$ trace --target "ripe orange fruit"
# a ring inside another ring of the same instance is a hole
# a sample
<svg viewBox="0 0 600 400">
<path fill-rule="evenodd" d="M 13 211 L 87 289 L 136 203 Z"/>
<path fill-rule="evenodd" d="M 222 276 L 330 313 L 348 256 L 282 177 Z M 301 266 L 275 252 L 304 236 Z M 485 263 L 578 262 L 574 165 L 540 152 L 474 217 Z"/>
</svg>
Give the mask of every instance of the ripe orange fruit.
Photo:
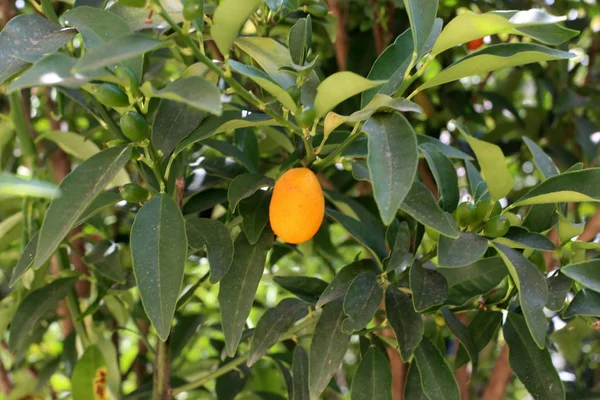
<svg viewBox="0 0 600 400">
<path fill-rule="evenodd" d="M 315 235 L 323 221 L 325 202 L 321 187 L 315 174 L 309 168 L 294 168 L 284 173 L 275 184 L 269 210 L 269 215 L 271 227 L 276 235 L 285 242 L 293 244 L 303 243 L 309 240 Z"/>
<path fill-rule="evenodd" d="M 467 42 L 466 47 L 467 45 L 468 50 L 473 51 L 479 49 L 484 43 L 484 39 L 482 38 L 478 38 L 480 39 L 477 39 Z"/>
</svg>

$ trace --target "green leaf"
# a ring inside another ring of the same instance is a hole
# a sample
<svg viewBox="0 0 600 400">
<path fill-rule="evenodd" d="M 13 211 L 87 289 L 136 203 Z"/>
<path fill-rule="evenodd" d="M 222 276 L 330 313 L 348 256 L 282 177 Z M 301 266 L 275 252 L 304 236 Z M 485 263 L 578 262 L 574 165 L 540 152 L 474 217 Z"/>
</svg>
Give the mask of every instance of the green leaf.
<svg viewBox="0 0 600 400">
<path fill-rule="evenodd" d="M 446 215 L 438 205 L 433 195 L 424 184 L 417 180 L 415 180 L 409 192 L 399 208 L 423 224 L 437 231 L 446 236 L 456 238 L 460 235 L 452 218 Z"/>
<path fill-rule="evenodd" d="M 129 146 L 120 146 L 107 149 L 95 155 L 82 163 L 63 179 L 58 188 L 63 196 L 53 199 L 46 213 L 39 235 L 36 257 L 33 268 L 40 268 L 50 257 L 87 207 L 116 176 L 130 159 L 132 150 Z"/>
<path fill-rule="evenodd" d="M 269 218 L 269 207 L 272 193 L 260 190 L 248 198 L 241 201 L 239 206 L 240 214 L 243 218 L 242 225 L 243 230 L 250 243 L 254 245 L 260 236 L 260 235 L 267 225 Z"/>
<path fill-rule="evenodd" d="M 344 227 L 352 237 L 371 251 L 374 256 L 381 260 L 385 257 L 387 253 L 384 246 L 383 240 L 376 234 L 378 233 L 372 231 L 371 227 L 354 218 L 330 208 L 326 207 L 326 215 Z"/>
<path fill-rule="evenodd" d="M 315 304 L 324 291 L 328 286 L 327 282 L 315 277 L 293 276 L 274 276 L 273 281 L 286 290 L 303 300 L 311 304 Z"/>
<path fill-rule="evenodd" d="M 98 393 L 106 393 L 107 389 L 106 381 L 108 372 L 106 362 L 103 355 L 98 346 L 92 345 L 85 349 L 84 353 L 75 366 L 71 380 L 72 387 L 71 392 L 73 400 L 86 400 L 98 398 Z"/>
<path fill-rule="evenodd" d="M 237 147 L 230 143 L 226 141 L 213 139 L 204 139 L 201 143 L 216 150 L 226 156 L 233 158 L 243 165 L 249 172 L 254 173 L 256 172 L 256 167 L 252 160 L 241 150 Z"/>
<path fill-rule="evenodd" d="M 178 144 L 195 130 L 206 116 L 205 112 L 196 109 L 184 103 L 162 99 L 158 106 L 152 127 L 151 140 L 156 149 L 162 152 L 164 158 L 169 157 Z"/>
<path fill-rule="evenodd" d="M 491 257 L 482 259 L 468 266 L 456 268 L 438 268 L 437 271 L 446 277 L 449 288 L 448 303 L 459 306 L 464 304 L 474 297 L 488 293 L 499 284 L 507 276 L 508 272 L 504 263 L 500 257 Z"/>
<path fill-rule="evenodd" d="M 164 193 L 154 197 L 144 204 L 136 216 L 131 232 L 131 249 L 133 269 L 145 312 L 156 329 L 159 337 L 164 341 L 170 334 L 172 321 L 183 280 L 185 264 L 187 256 L 187 241 L 185 225 L 182 215 L 175 201 L 168 195 Z"/>
<path fill-rule="evenodd" d="M 366 90 L 380 85 L 384 83 L 383 81 L 372 81 L 348 71 L 334 73 L 327 78 L 317 87 L 317 94 L 314 103 L 314 108 L 316 112 L 316 117 L 320 118 L 339 104 L 345 100 Z"/>
<path fill-rule="evenodd" d="M 309 370 L 308 356 L 305 350 L 299 345 L 295 345 L 292 364 L 293 388 L 293 393 L 292 400 L 310 400 L 308 384 L 308 368 Z"/>
<path fill-rule="evenodd" d="M 385 261 L 385 271 L 392 271 L 399 268 L 403 268 L 407 266 L 412 258 L 412 254 L 410 250 L 411 240 L 410 229 L 406 221 L 399 224 L 392 243 L 388 237 L 390 234 L 390 229 L 395 225 L 390 225 L 386 234 L 386 239 L 388 239 L 388 244 L 391 248 L 390 256 Z"/>
<path fill-rule="evenodd" d="M 290 56 L 293 62 L 297 65 L 302 66 L 305 64 L 306 58 L 311 47 L 312 41 L 312 26 L 310 14 L 305 18 L 299 18 L 289 31 L 288 40 L 288 47 L 290 52 Z"/>
<path fill-rule="evenodd" d="M 600 294 L 591 290 L 585 289 L 581 289 L 575 296 L 564 313 L 564 318 L 569 318 L 577 315 L 590 316 L 600 318 Z"/>
<path fill-rule="evenodd" d="M 427 42 L 434 27 L 438 5 L 438 0 L 404 0 L 404 4 L 408 15 L 412 32 L 414 50 L 413 63 L 417 61 L 417 55 L 421 53 Z"/>
<path fill-rule="evenodd" d="M 458 340 L 467 353 L 472 363 L 472 373 L 475 375 L 477 371 L 479 358 L 478 356 L 479 350 L 478 350 L 474 339 L 472 335 L 472 330 L 463 325 L 461 321 L 446 308 L 445 307 L 442 311 L 446 324 L 452 333 Z"/>
<path fill-rule="evenodd" d="M 416 138 L 412 127 L 405 117 L 397 113 L 388 113 L 373 115 L 363 126 L 363 131 L 368 134 L 368 163 L 374 195 L 383 223 L 388 225 L 393 221 L 400 206 L 410 190 L 415 178 L 418 162 L 418 154 Z"/>
<path fill-rule="evenodd" d="M 425 394 L 422 386 L 421 381 L 420 373 L 416 364 L 417 363 L 410 363 L 408 369 L 404 391 L 404 399 L 407 400 L 430 400 Z"/>
<path fill-rule="evenodd" d="M 532 154 L 533 156 L 533 162 L 538 169 L 542 174 L 545 179 L 547 179 L 553 176 L 560 174 L 559 170 L 552 160 L 537 144 L 527 137 L 523 135 L 523 140 Z"/>
<path fill-rule="evenodd" d="M 560 311 L 564 307 L 566 298 L 571 288 L 573 281 L 566 276 L 560 273 L 557 273 L 547 279 L 548 293 L 548 300 L 546 304 L 547 308 L 553 311 Z"/>
<path fill-rule="evenodd" d="M 556 211 L 556 203 L 548 203 L 550 204 L 535 205 L 531 207 L 521 226 L 532 232 L 545 232 L 557 223 L 558 217 Z"/>
<path fill-rule="evenodd" d="M 519 291 L 519 302 L 527 323 L 528 328 L 534 341 L 540 349 L 544 349 L 546 336 L 547 322 L 543 310 L 548 298 L 547 286 L 544 278 L 537 267 L 520 253 L 503 245 L 497 244 L 493 244 L 505 263 L 508 270 Z"/>
<path fill-rule="evenodd" d="M 191 217 L 186 219 L 185 224 L 188 243 L 191 248 L 198 250 L 206 249 L 210 270 L 210 283 L 215 284 L 223 278 L 231 266 L 234 256 L 234 247 L 230 232 L 224 224 L 217 220 Z"/>
<path fill-rule="evenodd" d="M 90 218 L 109 206 L 113 206 L 118 202 L 122 201 L 120 194 L 116 191 L 104 191 L 99 194 L 85 209 L 75 223 L 74 226 L 80 225 L 87 221 Z M 123 169 L 113 181 L 117 179 L 123 173 L 127 174 Z"/>
<path fill-rule="evenodd" d="M 47 198 L 51 199 L 55 197 L 60 196 L 60 192 L 57 186 L 49 182 L 38 180 L 26 180 L 10 174 L 4 173 L 0 173 L 0 193 L 5 199 L 13 196 L 20 197 L 24 197 Z"/>
<path fill-rule="evenodd" d="M 417 312 L 422 312 L 444 303 L 448 296 L 448 284 L 445 277 L 434 269 L 428 267 L 434 267 L 433 263 L 428 263 L 426 268 L 416 261 L 410 269 L 410 285 L 413 295 L 412 297 L 414 308 Z"/>
<path fill-rule="evenodd" d="M 453 374 L 445 359 L 436 346 L 425 336 L 415 351 L 415 359 L 421 378 L 422 388 L 428 398 L 438 400 L 458 400 L 461 398 L 459 389 Z"/>
<path fill-rule="evenodd" d="M 345 317 L 343 310 L 343 302 L 341 298 L 324 305 L 323 309 L 314 331 L 309 354 L 309 378 L 308 382 L 310 397 L 311 400 L 316 400 L 323 392 L 331 379 L 335 374 L 339 367 L 347 350 L 348 344 L 351 336 L 344 334 L 341 330 L 342 321 Z"/>
<path fill-rule="evenodd" d="M 68 294 L 69 290 L 73 290 L 76 277 L 58 279 L 47 285 L 41 288 L 28 293 L 23 299 L 11 321 L 8 345 L 11 352 L 15 353 L 24 350 L 23 346 L 27 344 L 30 337 L 34 332 L 39 321 L 51 311 L 56 309 L 58 302 Z"/>
<path fill-rule="evenodd" d="M 268 309 L 259 320 L 254 331 L 250 347 L 249 356 L 247 364 L 250 367 L 256 363 L 272 346 L 276 344 L 281 334 L 287 331 L 294 323 L 300 311 L 306 308 L 307 304 L 301 301 L 291 298 L 287 298 L 280 301 L 276 307 Z"/>
<path fill-rule="evenodd" d="M 539 344 L 528 333 L 525 320 L 520 314 L 509 313 L 503 328 L 504 336 L 509 348 L 509 360 L 511 368 L 532 396 L 537 399 L 565 399 L 565 391 L 559 375 L 553 365 L 548 349 L 539 348 Z"/>
<path fill-rule="evenodd" d="M 374 347 L 370 347 L 363 357 L 353 378 L 351 389 L 351 400 L 392 400 L 392 374 L 389 362 L 385 355 L 381 353 L 381 351 Z"/>
<path fill-rule="evenodd" d="M 424 327 L 422 315 L 415 311 L 412 302 L 411 297 L 407 294 L 402 292 L 395 287 L 391 285 L 387 288 L 385 296 L 386 314 L 397 340 L 401 357 L 406 363 L 410 358 L 421 341 L 424 333 Z"/>
<path fill-rule="evenodd" d="M 59 25 L 49 21 L 36 13 L 21 14 L 11 19 L 10 19 L 0 34 L 0 51 L 2 54 L 0 61 L 0 84 L 2 84 L 7 80 L 20 71 L 28 66 L 29 62 L 22 60 L 14 56 L 18 54 L 26 54 L 41 55 L 54 52 L 70 41 L 76 32 L 64 29 Z"/>
<path fill-rule="evenodd" d="M 380 306 L 384 296 L 384 292 L 379 284 L 377 275 L 371 271 L 360 273 L 352 282 L 344 298 L 344 305 L 343 303 L 344 312 L 348 317 L 342 322 L 342 331 L 349 334 L 362 329 L 371 321 Z"/>
<path fill-rule="evenodd" d="M 445 236 L 440 236 L 438 246 L 438 258 L 440 267 L 459 267 L 469 265 L 480 259 L 486 253 L 488 246 L 488 241 L 485 237 L 469 232 L 461 232 L 456 240 Z"/>
<path fill-rule="evenodd" d="M 57 144 L 63 151 L 76 157 L 81 160 L 85 160 L 91 157 L 100 151 L 99 147 L 90 139 L 82 135 L 70 132 L 56 131 L 50 131 L 40 135 L 40 138 L 50 140 Z"/>
<path fill-rule="evenodd" d="M 273 180 L 260 174 L 242 174 L 233 179 L 229 187 L 227 196 L 231 210 L 235 211 L 239 202 L 244 199 L 250 197 L 260 189 L 265 187 L 269 187 L 273 185 Z"/>
<path fill-rule="evenodd" d="M 414 91 L 413 95 L 426 89 L 444 84 L 468 76 L 483 74 L 498 70 L 505 68 L 545 61 L 560 60 L 572 58 L 574 54 L 545 47 L 540 45 L 529 43 L 506 43 L 486 47 L 478 51 L 472 53 L 454 63 L 442 71 L 433 78 L 423 84 Z"/>
<path fill-rule="evenodd" d="M 547 236 L 537 233 L 530 232 L 525 228 L 518 226 L 512 226 L 507 233 L 503 237 L 495 239 L 496 242 L 501 243 L 509 247 L 524 249 L 528 248 L 543 251 L 552 251 L 556 250 L 556 246 L 554 244 Z"/>
<path fill-rule="evenodd" d="M 213 23 L 210 30 L 211 35 L 221 53 L 225 55 L 229 54 L 230 49 L 243 25 L 265 0 L 246 0 L 241 2 L 237 0 L 225 0 L 219 3 L 212 18 Z"/>
<path fill-rule="evenodd" d="M 229 64 L 233 71 L 249 78 L 266 91 L 274 96 L 283 106 L 289 110 L 295 111 L 297 107 L 295 102 L 291 97 L 286 90 L 281 87 L 266 74 L 255 67 L 245 65 L 234 60 L 230 60 Z"/>
<path fill-rule="evenodd" d="M 431 53 L 436 55 L 446 50 L 466 42 L 476 39 L 497 34 L 506 33 L 531 36 L 544 43 L 557 45 L 577 35 L 577 31 L 564 28 L 556 23 L 566 20 L 564 17 L 556 17 L 548 14 L 542 9 L 533 9 L 525 11 L 497 11 L 481 14 L 476 14 L 470 11 L 466 11 L 449 22 L 440 35 Z M 536 35 L 536 31 L 530 28 L 537 26 L 550 24 L 553 34 L 549 41 L 545 41 L 545 35 Z"/>
<path fill-rule="evenodd" d="M 492 200 L 498 200 L 506 196 L 511 192 L 513 185 L 513 178 L 506 165 L 505 157 L 500 148 L 496 145 L 471 137 L 466 130 L 462 128 L 463 135 L 474 152 L 481 168 L 481 173 L 488 187 Z"/>
<path fill-rule="evenodd" d="M 578 282 L 583 286 L 597 292 L 600 292 L 600 258 L 588 261 L 564 266 L 559 270 L 566 276 Z"/>
<path fill-rule="evenodd" d="M 93 267 L 97 272 L 118 283 L 125 283 L 125 274 L 122 267 L 119 254 L 119 248 L 116 243 L 106 240 L 102 240 L 95 244 L 95 245 L 91 252 L 84 257 L 85 263 Z"/>
<path fill-rule="evenodd" d="M 173 329 L 171 336 L 171 356 L 173 360 L 177 359 L 190 341 L 196 336 L 205 319 L 202 314 L 190 314 L 192 315 L 179 316 L 177 319 L 177 323 Z"/>
<path fill-rule="evenodd" d="M 535 204 L 540 204 L 564 202 L 571 202 L 600 201 L 600 168 L 591 168 L 570 172 L 565 172 L 550 178 L 536 186 L 512 205 L 512 207 Z"/>
<path fill-rule="evenodd" d="M 475 344 L 475 358 L 483 350 L 494 336 L 501 325 L 502 319 L 502 312 L 478 310 L 468 327 L 468 328 Z M 466 364 L 469 361 L 470 357 L 463 346 L 458 348 L 454 366 L 455 370 Z"/>
<path fill-rule="evenodd" d="M 262 69 L 276 82 L 285 89 L 296 85 L 296 79 L 294 75 L 284 72 L 280 73 L 279 68 L 283 66 L 290 66 L 292 61 L 288 49 L 273 38 L 261 37 L 240 37 L 234 42 L 239 48 L 253 58 Z"/>
<path fill-rule="evenodd" d="M 451 212 L 455 210 L 458 204 L 459 200 L 458 179 L 455 167 L 451 160 L 446 156 L 433 144 L 426 143 L 419 146 L 419 150 L 423 153 L 432 172 L 438 188 L 440 205 L 444 211 Z"/>
<path fill-rule="evenodd" d="M 229 356 L 234 356 L 241 338 L 243 329 L 250 312 L 255 295 L 261 278 L 263 274 L 267 253 L 271 247 L 274 239 L 273 235 L 269 230 L 265 230 L 255 245 L 250 245 L 244 234 L 238 236 L 234 244 L 235 249 L 233 262 L 225 277 L 221 280 L 218 297 L 222 321 L 222 327 L 225 338 L 226 349 Z"/>
<path fill-rule="evenodd" d="M 133 33 L 126 21 L 117 15 L 102 9 L 84 6 L 75 8 L 64 13 L 61 18 L 66 25 L 73 26 L 78 30 L 82 37 L 85 46 L 88 50 L 97 47 L 101 46 L 105 43 L 117 38 L 123 39 Z M 131 69 L 134 73 L 139 81 L 141 81 L 143 69 L 143 56 L 140 55 L 123 62 L 122 65 Z"/>
<path fill-rule="evenodd" d="M 17 264 L 14 269 L 12 275 L 9 285 L 9 287 L 13 287 L 16 283 L 29 269 L 33 263 L 35 259 L 37 244 L 38 242 L 39 232 L 36 232 L 23 250 Z"/>
<path fill-rule="evenodd" d="M 376 268 L 374 264 L 371 260 L 359 260 L 343 267 L 335 276 L 331 283 L 323 291 L 316 305 L 317 308 L 321 308 L 326 304 L 343 296 L 344 296 L 353 280 L 361 273 L 371 271 L 375 272 Z"/>
<path fill-rule="evenodd" d="M 208 112 L 215 115 L 220 116 L 222 113 L 221 92 L 213 83 L 199 76 L 189 76 L 189 77 L 178 79 L 159 90 L 154 89 L 149 82 L 142 85 L 141 90 L 146 97 L 152 97 L 171 100 L 184 104 L 192 108 Z M 197 95 L 202 92 L 201 96 Z"/>
<path fill-rule="evenodd" d="M 214 207 L 215 205 L 224 203 L 227 199 L 227 189 L 208 189 L 194 194 L 185 202 L 183 210 L 184 215 L 200 213 Z"/>
<path fill-rule="evenodd" d="M 422 134 L 417 133 L 416 136 L 419 147 L 420 147 L 426 144 L 431 144 L 435 146 L 440 152 L 446 156 L 451 159 L 472 160 L 474 159 L 471 156 L 459 150 L 454 147 L 448 145 L 435 138 Z"/>
<path fill-rule="evenodd" d="M 143 34 L 130 34 L 130 35 L 118 37 L 112 39 L 92 48 L 85 52 L 74 67 L 74 72 L 82 72 L 91 71 L 105 67 L 113 67 L 120 63 L 140 56 L 163 45 L 165 43 Z"/>
</svg>

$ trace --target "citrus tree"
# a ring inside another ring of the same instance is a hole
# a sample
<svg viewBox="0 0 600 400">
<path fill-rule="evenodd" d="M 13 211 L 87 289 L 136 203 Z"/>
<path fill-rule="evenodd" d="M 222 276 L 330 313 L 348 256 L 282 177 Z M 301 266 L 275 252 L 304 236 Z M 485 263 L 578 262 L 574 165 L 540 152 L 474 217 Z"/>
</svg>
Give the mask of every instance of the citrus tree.
<svg viewBox="0 0 600 400">
<path fill-rule="evenodd" d="M 318 0 L 33 0 L 0 2 L 4 26 L 0 36 L 0 197 L 0 342 L 0 387 L 6 399 L 61 398 L 88 399 L 403 399 L 524 399 L 593 398 L 599 383 L 600 245 L 594 240 L 600 228 L 600 169 L 594 168 L 600 138 L 597 57 L 600 8 L 592 2 L 502 2 L 443 0 L 366 1 Z"/>
</svg>

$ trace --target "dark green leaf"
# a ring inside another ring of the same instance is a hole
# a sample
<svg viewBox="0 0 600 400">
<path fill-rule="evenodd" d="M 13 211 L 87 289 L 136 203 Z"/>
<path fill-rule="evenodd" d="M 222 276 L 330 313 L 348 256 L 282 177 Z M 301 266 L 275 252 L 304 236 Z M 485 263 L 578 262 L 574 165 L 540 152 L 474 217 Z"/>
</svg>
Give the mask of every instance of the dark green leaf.
<svg viewBox="0 0 600 400">
<path fill-rule="evenodd" d="M 422 49 L 426 46 L 428 40 L 434 27 L 438 5 L 438 0 L 404 0 L 404 4 L 408 15 L 412 32 L 414 50 L 413 65 L 417 61 L 416 59 L 418 54 L 421 54 Z"/>
<path fill-rule="evenodd" d="M 164 193 L 154 197 L 144 204 L 138 213 L 133 224 L 131 232 L 131 250 L 134 273 L 145 311 L 156 330 L 161 340 L 166 340 L 171 330 L 171 324 L 182 285 L 187 252 L 187 241 L 185 225 L 182 215 L 175 201 L 168 195 Z"/>
<path fill-rule="evenodd" d="M 376 271 L 376 268 L 374 264 L 371 260 L 360 260 L 347 265 L 340 270 L 335 276 L 332 282 L 325 288 L 320 296 L 316 306 L 318 308 L 322 307 L 326 304 L 340 297 L 344 296 L 355 277 L 363 272 Z"/>
<path fill-rule="evenodd" d="M 273 185 L 273 180 L 260 174 L 242 174 L 233 179 L 229 187 L 228 194 L 227 195 L 231 210 L 235 211 L 239 202 L 242 200 L 251 196 L 260 189 L 265 187 L 269 187 Z"/>
<path fill-rule="evenodd" d="M 371 347 L 363 357 L 353 378 L 351 389 L 351 400 L 392 400 L 392 374 L 389 362 L 385 356 L 376 347 Z"/>
<path fill-rule="evenodd" d="M 439 239 L 438 249 L 439 267 L 459 267 L 469 265 L 480 259 L 486 253 L 488 246 L 488 241 L 485 237 L 472 233 L 464 232 L 459 234 L 458 239 L 454 239 L 441 235 Z"/>
<path fill-rule="evenodd" d="M 190 343 L 191 339 L 198 334 L 199 329 L 204 321 L 204 316 L 201 314 L 194 314 L 177 317 L 177 323 L 173 329 L 171 337 L 171 356 L 173 360 L 178 358 L 188 343 Z"/>
<path fill-rule="evenodd" d="M 70 174 L 65 177 L 59 186 L 63 196 L 53 199 L 46 213 L 39 235 L 36 257 L 33 268 L 38 268 L 47 261 L 84 211 L 100 193 L 117 175 L 129 160 L 132 149 L 128 146 L 123 147 L 113 147 L 96 154 L 76 167 Z"/>
<path fill-rule="evenodd" d="M 387 317 L 396 337 L 402 359 L 407 362 L 421 341 L 424 333 L 423 319 L 420 313 L 417 313 L 414 309 L 411 298 L 408 294 L 402 292 L 395 287 L 391 285 L 386 289 L 385 301 Z"/>
<path fill-rule="evenodd" d="M 295 322 L 299 312 L 307 307 L 307 304 L 299 300 L 291 298 L 285 298 L 276 307 L 268 309 L 259 320 L 256 326 L 250 347 L 249 356 L 247 364 L 250 367 L 256 363 L 272 346 L 276 344 L 281 334 L 288 330 Z"/>
<path fill-rule="evenodd" d="M 556 370 L 553 365 L 548 349 L 540 349 L 538 343 L 530 336 L 527 328 L 525 319 L 520 314 L 509 313 L 503 328 L 504 336 L 509 348 L 509 361 L 511 367 L 519 379 L 525 386 L 534 399 L 565 399 L 565 393 L 563 385 Z"/>
<path fill-rule="evenodd" d="M 308 356 L 305 350 L 300 345 L 296 345 L 294 352 L 292 365 L 293 387 L 293 393 L 292 400 L 310 400 L 308 384 L 308 371 L 309 367 Z"/>
<path fill-rule="evenodd" d="M 525 195 L 518 200 L 513 206 L 517 206 L 533 204 L 537 204 L 569 202 L 600 201 L 600 168 L 591 168 L 570 172 L 566 172 L 552 177 L 543 182 L 532 189 Z"/>
<path fill-rule="evenodd" d="M 278 285 L 287 290 L 299 298 L 314 305 L 328 286 L 326 282 L 318 278 L 314 277 L 290 276 L 276 276 L 272 278 Z"/>
<path fill-rule="evenodd" d="M 381 260 L 387 255 L 382 239 L 377 232 L 372 232 L 371 227 L 354 218 L 330 208 L 326 207 L 326 214 L 335 221 L 344 227 L 353 238 L 366 247 L 377 257 Z"/>
<path fill-rule="evenodd" d="M 592 141 L 592 135 L 600 129 L 595 123 L 588 119 L 574 115 L 573 120 L 575 124 L 575 138 L 584 157 L 583 158 L 588 162 L 593 162 L 598 153 L 598 145 Z"/>
<path fill-rule="evenodd" d="M 125 283 L 125 274 L 121 265 L 119 253 L 119 248 L 117 244 L 108 240 L 102 240 L 95 245 L 91 252 L 87 254 L 84 258 L 85 263 L 93 267 L 97 272 L 118 283 Z"/>
<path fill-rule="evenodd" d="M 596 292 L 586 289 L 581 289 L 575 296 L 564 313 L 564 318 L 569 318 L 578 315 L 600 317 L 600 294 Z"/>
<path fill-rule="evenodd" d="M 415 351 L 415 359 L 421 378 L 422 388 L 428 398 L 438 400 L 458 400 L 461 398 L 459 389 L 453 374 L 444 357 L 436 346 L 425 336 Z"/>
<path fill-rule="evenodd" d="M 194 108 L 184 103 L 179 102 L 172 100 L 164 99 L 160 101 L 152 127 L 151 140 L 156 149 L 162 151 L 164 157 L 169 157 L 179 143 L 194 131 L 206 116 L 205 112 Z"/>
<path fill-rule="evenodd" d="M 242 364 L 242 365 L 217 378 L 215 386 L 216 398 L 220 400 L 234 400 L 243 390 L 250 376 L 250 371 L 248 367 Z M 234 359 L 225 359 L 220 365 L 220 367 L 236 360 Z"/>
<path fill-rule="evenodd" d="M 545 235 L 533 232 L 530 232 L 525 228 L 518 226 L 512 226 L 506 234 L 501 238 L 496 239 L 497 242 L 501 243 L 513 248 L 519 248 L 523 249 L 528 248 L 544 251 L 553 251 L 557 248 L 552 241 Z"/>
<path fill-rule="evenodd" d="M 235 250 L 233 262 L 229 270 L 221 282 L 218 297 L 222 320 L 222 326 L 228 355 L 233 356 L 239 344 L 244 326 L 250 312 L 255 295 L 261 278 L 263 274 L 267 253 L 273 243 L 274 236 L 269 230 L 265 230 L 255 245 L 250 245 L 244 235 L 238 235 L 234 245 Z"/>
<path fill-rule="evenodd" d="M 368 135 L 368 163 L 374 195 L 384 224 L 389 225 L 395 217 L 398 209 L 410 190 L 416 175 L 418 156 L 416 137 L 411 125 L 400 113 L 387 113 L 385 114 L 375 114 L 364 124 L 363 129 Z"/>
<path fill-rule="evenodd" d="M 564 307 L 566 298 L 570 290 L 573 283 L 571 279 L 564 275 L 559 272 L 547 279 L 548 291 L 548 300 L 546 304 L 547 308 L 553 311 L 560 311 Z"/>
<path fill-rule="evenodd" d="M 117 191 L 106 191 L 100 193 L 87 207 L 75 223 L 74 226 L 77 226 L 82 224 L 90 218 L 109 206 L 112 206 L 123 200 L 120 195 Z"/>
<path fill-rule="evenodd" d="M 251 244 L 255 244 L 269 220 L 269 209 L 271 194 L 272 193 L 260 190 L 248 198 L 240 201 L 239 206 L 240 214 L 243 218 L 242 225 L 245 234 Z"/>
<path fill-rule="evenodd" d="M 523 140 L 532 154 L 533 156 L 533 162 L 538 169 L 542 174 L 545 179 L 547 179 L 560 173 L 559 169 L 556 166 L 552 160 L 537 144 L 527 137 L 523 135 Z"/>
<path fill-rule="evenodd" d="M 416 136 L 419 147 L 426 144 L 430 144 L 436 147 L 440 152 L 446 156 L 451 159 L 472 160 L 474 159 L 471 156 L 459 150 L 454 147 L 448 145 L 435 138 L 422 134 L 417 133 Z"/>
<path fill-rule="evenodd" d="M 218 88 L 211 82 L 199 76 L 190 76 L 173 81 L 163 88 L 159 90 L 155 90 L 148 82 L 141 87 L 141 91 L 148 97 L 154 97 L 181 103 L 192 109 L 199 111 L 204 111 L 219 116 L 222 114 L 221 94 Z M 197 95 L 202 92 L 201 96 Z"/>
<path fill-rule="evenodd" d="M 458 204 L 459 200 L 458 179 L 455 167 L 451 160 L 446 156 L 433 144 L 426 143 L 419 146 L 420 151 L 423 153 L 434 176 L 438 188 L 440 203 L 443 210 L 452 213 Z"/>
<path fill-rule="evenodd" d="M 472 363 L 472 374 L 476 375 L 479 360 L 478 355 L 479 352 L 472 334 L 472 330 L 463 325 L 461 321 L 446 308 L 445 307 L 442 311 L 447 326 L 455 337 L 456 337 L 466 351 Z"/>
<path fill-rule="evenodd" d="M 254 173 L 256 172 L 256 168 L 255 163 L 252 162 L 244 152 L 230 143 L 229 142 L 211 139 L 204 139 L 201 143 L 216 150 L 226 156 L 234 158 L 248 169 L 249 172 Z"/>
<path fill-rule="evenodd" d="M 221 204 L 227 200 L 227 189 L 208 189 L 193 195 L 193 196 L 188 199 L 184 206 L 183 211 L 184 215 L 199 213 L 210 209 L 216 205 Z"/>
<path fill-rule="evenodd" d="M 39 235 L 37 231 L 23 250 L 20 257 L 18 262 L 13 271 L 9 286 L 11 287 L 28 271 L 36 257 L 36 251 Z"/>
<path fill-rule="evenodd" d="M 494 336 L 501 325 L 502 319 L 502 313 L 499 312 L 479 310 L 469 325 L 468 328 L 472 336 L 475 346 L 477 356 L 487 345 Z M 457 352 L 454 368 L 457 369 L 464 365 L 468 362 L 470 357 L 467 354 L 464 347 L 461 346 Z"/>
<path fill-rule="evenodd" d="M 217 220 L 198 218 L 186 218 L 186 230 L 188 242 L 190 247 L 197 250 L 206 249 L 208 259 L 210 267 L 210 282 L 214 284 L 220 281 L 225 275 L 231 266 L 234 256 L 234 247 L 230 232 L 223 223 Z"/>
<path fill-rule="evenodd" d="M 326 388 L 330 380 L 334 376 L 340 365 L 347 350 L 350 335 L 344 334 L 341 330 L 341 325 L 345 315 L 343 311 L 343 303 L 342 298 L 329 303 L 324 306 L 320 317 L 314 331 L 309 354 L 309 391 L 311 400 L 316 400 Z"/>
<path fill-rule="evenodd" d="M 391 254 L 386 260 L 385 271 L 391 271 L 400 268 L 404 268 L 409 263 L 412 256 L 410 250 L 411 242 L 411 238 L 408 224 L 404 221 L 398 225 L 398 228 L 392 243 L 390 244 L 388 237 L 390 230 L 394 225 L 390 225 L 386 234 L 386 239 L 388 239 L 388 244 L 391 248 Z"/>
<path fill-rule="evenodd" d="M 546 336 L 547 322 L 543 310 L 548 298 L 547 286 L 545 279 L 537 267 L 520 253 L 503 245 L 495 244 L 495 245 L 519 291 L 519 302 L 532 337 L 535 342 L 540 349 L 544 349 Z"/>
<path fill-rule="evenodd" d="M 311 47 L 312 39 L 312 24 L 310 15 L 306 18 L 299 18 L 289 31 L 288 40 L 288 48 L 289 46 L 291 60 L 297 65 L 302 66 L 305 64 L 306 58 Z"/>
<path fill-rule="evenodd" d="M 419 312 L 425 311 L 433 307 L 444 303 L 448 296 L 448 284 L 445 277 L 434 269 L 426 268 L 416 261 L 410 269 L 410 284 L 413 294 L 412 298 L 415 310 Z M 434 267 L 433 263 L 427 263 L 426 267 Z"/>
<path fill-rule="evenodd" d="M 430 399 L 426 396 L 422 386 L 421 381 L 420 373 L 416 364 L 416 362 L 410 364 L 408 369 L 404 391 L 404 400 L 428 400 Z"/>
<path fill-rule="evenodd" d="M 342 327 L 342 331 L 349 334 L 362 329 L 371 321 L 382 302 L 384 294 L 383 290 L 379 284 L 377 276 L 374 272 L 369 271 L 361 273 L 352 281 L 344 298 L 344 311 L 348 318 L 344 320 Z"/>
<path fill-rule="evenodd" d="M 578 282 L 583 286 L 597 292 L 600 292 L 600 258 L 588 261 L 564 266 L 559 270 L 566 276 Z"/>
</svg>

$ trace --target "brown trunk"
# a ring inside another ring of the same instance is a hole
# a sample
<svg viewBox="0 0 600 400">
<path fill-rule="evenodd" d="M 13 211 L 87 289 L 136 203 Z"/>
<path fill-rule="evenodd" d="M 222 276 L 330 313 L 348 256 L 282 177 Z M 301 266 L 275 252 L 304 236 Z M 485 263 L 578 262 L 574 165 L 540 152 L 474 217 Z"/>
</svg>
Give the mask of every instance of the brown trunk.
<svg viewBox="0 0 600 400">
<path fill-rule="evenodd" d="M 346 34 L 346 28 L 347 10 L 348 4 L 346 4 L 343 10 L 340 0 L 328 0 L 328 7 L 330 12 L 338 21 L 336 36 L 336 40 L 334 44 L 336 59 L 339 71 L 345 71 L 347 67 L 348 44 Z"/>
<path fill-rule="evenodd" d="M 0 14 L 2 26 L 3 28 L 15 15 L 14 0 L 0 0 Z"/>
<path fill-rule="evenodd" d="M 504 396 L 507 387 L 511 380 L 512 372 L 509 363 L 509 350 L 507 345 L 504 345 L 501 350 L 499 355 L 495 363 L 489 380 L 482 397 L 482 400 L 502 400 Z"/>
<path fill-rule="evenodd" d="M 470 396 L 469 390 L 469 386 L 470 374 L 468 370 L 466 365 L 455 371 L 455 376 L 461 395 L 461 400 L 469 400 Z"/>
</svg>

